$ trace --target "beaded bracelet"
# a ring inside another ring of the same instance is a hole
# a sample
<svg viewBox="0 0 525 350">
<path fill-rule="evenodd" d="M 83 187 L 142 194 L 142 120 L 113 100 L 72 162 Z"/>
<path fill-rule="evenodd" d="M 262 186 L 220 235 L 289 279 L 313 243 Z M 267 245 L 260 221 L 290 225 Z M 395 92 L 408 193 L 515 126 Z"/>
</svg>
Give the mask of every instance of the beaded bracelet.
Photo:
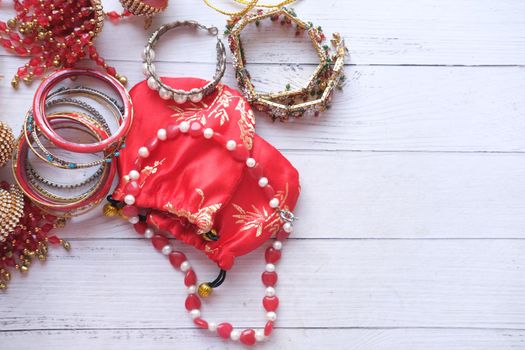
<svg viewBox="0 0 525 350">
<path fill-rule="evenodd" d="M 281 258 L 282 243 L 293 231 L 293 223 L 296 218 L 292 212 L 281 208 L 281 204 L 274 191 L 269 179 L 264 176 L 264 169 L 260 169 L 260 175 L 254 179 L 265 194 L 270 206 L 278 216 L 282 231 L 277 234 L 277 239 L 265 252 L 266 267 L 261 277 L 266 289 L 263 305 L 266 311 L 267 322 L 261 330 L 248 329 L 236 331 L 231 324 L 226 322 L 218 324 L 206 321 L 201 316 L 201 308 L 202 304 L 199 296 L 206 297 L 210 295 L 212 288 L 210 284 L 204 283 L 197 287 L 197 276 L 184 254 L 174 250 L 167 237 L 157 233 L 154 227 L 148 227 L 143 217 L 139 215 L 141 209 L 135 206 L 135 198 L 141 191 L 139 184 L 143 171 L 142 160 L 148 158 L 155 149 L 147 146 L 139 147 L 136 161 L 133 163 L 138 165 L 127 174 L 129 181 L 125 189 L 124 201 L 126 205 L 123 209 L 123 212 L 138 233 L 151 240 L 154 248 L 169 258 L 170 263 L 185 274 L 184 282 L 189 292 L 185 302 L 185 307 L 193 321 L 199 328 L 206 329 L 216 333 L 223 338 L 241 342 L 246 345 L 253 345 L 258 341 L 264 341 L 272 332 L 277 316 L 276 312 L 279 302 L 274 288 L 277 281 L 276 264 Z M 236 161 L 244 163 L 249 170 L 260 166 L 247 149 L 237 147 L 235 140 L 226 140 L 224 136 L 210 128 L 206 128 L 200 123 L 196 121 L 190 123 L 185 121 L 178 124 L 169 124 L 164 128 L 158 130 L 156 134 L 158 141 L 155 145 L 182 137 L 202 138 L 219 144 L 227 150 Z M 224 270 L 219 277 L 224 279 Z"/>
<path fill-rule="evenodd" d="M 80 153 L 95 153 L 117 148 L 129 131 L 133 118 L 133 111 L 131 99 L 128 93 L 124 87 L 118 80 L 107 74 L 92 70 L 80 69 L 69 69 L 60 71 L 54 73 L 42 82 L 35 95 L 33 103 L 33 117 L 36 125 L 45 136 L 53 143 L 57 146 L 65 150 Z M 92 77 L 103 82 L 114 90 L 119 96 L 123 104 L 122 115 L 121 115 L 119 128 L 116 132 L 105 139 L 99 142 L 88 144 L 80 144 L 74 143 L 65 139 L 54 131 L 47 120 L 45 110 L 45 105 L 50 93 L 51 89 L 64 80 L 71 77 L 77 77 L 82 76 Z"/>
<path fill-rule="evenodd" d="M 144 72 L 147 77 L 148 86 L 153 90 L 158 91 L 161 98 L 165 100 L 173 99 L 176 103 L 180 104 L 185 103 L 189 98 L 192 102 L 197 103 L 201 101 L 203 97 L 212 93 L 224 75 L 226 67 L 226 55 L 224 45 L 218 36 L 218 29 L 215 27 L 207 27 L 194 21 L 180 21 L 168 24 L 162 26 L 154 32 L 148 41 L 143 54 L 144 64 Z M 159 76 L 156 73 L 155 65 L 152 63 L 155 58 L 155 54 L 154 49 L 161 36 L 170 30 L 177 28 L 182 26 L 204 30 L 210 34 L 217 37 L 217 69 L 212 81 L 209 82 L 201 88 L 189 90 L 191 91 L 175 89 L 163 83 Z"/>
<path fill-rule="evenodd" d="M 286 120 L 292 117 L 298 118 L 304 115 L 317 115 L 326 109 L 330 103 L 335 88 L 340 87 L 344 79 L 344 59 L 347 51 L 343 40 L 338 33 L 334 33 L 331 41 L 335 51 L 331 55 L 329 45 L 321 45 L 325 37 L 320 26 L 316 27 L 299 19 L 293 10 L 284 7 L 268 11 L 260 11 L 241 17 L 232 18 L 228 23 L 227 30 L 230 48 L 233 55 L 233 63 L 236 73 L 236 77 L 242 93 L 254 107 L 269 114 L 274 119 Z M 247 68 L 241 41 L 241 33 L 248 24 L 254 23 L 258 24 L 262 20 L 268 18 L 277 22 L 282 15 L 281 24 L 296 24 L 296 36 L 305 30 L 308 34 L 320 59 L 320 63 L 304 87 L 292 90 L 288 83 L 285 91 L 274 93 L 260 93 L 256 91 Z"/>
</svg>

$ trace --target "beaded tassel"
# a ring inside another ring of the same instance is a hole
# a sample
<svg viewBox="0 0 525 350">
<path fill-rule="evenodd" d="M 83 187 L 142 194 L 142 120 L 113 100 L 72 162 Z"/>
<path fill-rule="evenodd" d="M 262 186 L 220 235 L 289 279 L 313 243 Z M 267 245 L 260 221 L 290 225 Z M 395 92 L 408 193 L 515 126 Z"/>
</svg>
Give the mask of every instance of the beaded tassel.
<svg viewBox="0 0 525 350">
<path fill-rule="evenodd" d="M 43 212 L 33 204 L 14 186 L 11 186 L 3 180 L 0 184 L 0 200 L 3 210 L 1 214 L 2 221 L 1 225 L 2 233 L 0 237 L 0 290 L 6 289 L 11 277 L 11 270 L 14 269 L 26 274 L 35 257 L 42 261 L 46 261 L 49 245 L 62 245 L 66 250 L 70 250 L 70 243 L 50 233 L 53 229 L 63 227 L 65 223 L 64 219 Z"/>
</svg>

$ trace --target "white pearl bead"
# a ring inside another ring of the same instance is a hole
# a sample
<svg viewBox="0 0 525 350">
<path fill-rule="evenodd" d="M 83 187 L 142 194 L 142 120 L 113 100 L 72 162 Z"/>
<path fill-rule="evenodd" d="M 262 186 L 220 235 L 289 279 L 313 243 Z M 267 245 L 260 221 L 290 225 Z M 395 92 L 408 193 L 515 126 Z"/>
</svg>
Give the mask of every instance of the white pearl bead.
<svg viewBox="0 0 525 350">
<path fill-rule="evenodd" d="M 266 264 L 265 269 L 268 272 L 275 272 L 275 271 L 276 268 L 274 264 L 268 263 L 270 264 Z"/>
<path fill-rule="evenodd" d="M 268 312 L 266 316 L 267 318 L 267 320 L 272 321 L 276 321 L 277 317 L 277 314 L 274 312 Z"/>
<path fill-rule="evenodd" d="M 195 319 L 201 316 L 201 313 L 199 309 L 194 309 L 190 311 L 190 316 L 193 318 L 191 319 Z"/>
<path fill-rule="evenodd" d="M 188 261 L 184 261 L 180 266 L 180 270 L 183 272 L 187 272 L 191 267 L 190 263 Z"/>
<path fill-rule="evenodd" d="M 161 128 L 161 129 L 158 130 L 157 135 L 158 139 L 163 141 L 167 139 L 167 133 L 166 129 Z"/>
<path fill-rule="evenodd" d="M 162 254 L 165 255 L 169 255 L 173 250 L 172 246 L 171 245 L 167 245 L 162 248 Z"/>
<path fill-rule="evenodd" d="M 174 94 L 173 98 L 176 103 L 178 104 L 182 104 L 186 102 L 187 100 L 187 96 L 185 95 L 180 95 Z"/>
<path fill-rule="evenodd" d="M 156 54 L 154 50 L 152 49 L 150 49 L 149 52 L 150 59 L 153 61 L 155 58 Z M 146 60 L 146 52 L 149 51 L 145 48 L 142 53 L 142 56 L 143 60 Z"/>
<path fill-rule="evenodd" d="M 129 178 L 132 180 L 138 180 L 140 176 L 140 173 L 136 170 L 131 170 L 129 174 Z"/>
<path fill-rule="evenodd" d="M 129 194 L 124 197 L 124 202 L 128 205 L 133 205 L 135 202 L 135 197 L 133 195 Z"/>
<path fill-rule="evenodd" d="M 232 330 L 232 331 L 230 335 L 231 340 L 236 341 L 240 339 L 240 336 L 241 334 L 239 330 Z"/>
<path fill-rule="evenodd" d="M 190 100 L 194 103 L 198 103 L 202 100 L 203 96 L 202 93 L 197 93 L 199 94 L 190 95 Z"/>
<path fill-rule="evenodd" d="M 150 154 L 148 148 L 144 146 L 139 148 L 138 153 L 140 157 L 145 158 L 149 157 Z"/>
<path fill-rule="evenodd" d="M 264 331 L 260 330 L 256 330 L 255 335 L 255 339 L 260 342 L 264 341 L 265 338 Z"/>
<path fill-rule="evenodd" d="M 190 285 L 192 286 L 189 286 L 187 290 L 188 294 L 195 294 L 197 291 L 197 287 L 194 285 Z"/>
<path fill-rule="evenodd" d="M 147 63 L 144 63 L 143 66 L 143 74 L 147 77 L 151 76 L 150 75 L 150 70 L 153 74 L 155 72 L 154 69 L 155 68 L 152 64 L 150 68 Z"/>
<path fill-rule="evenodd" d="M 269 203 L 270 207 L 273 208 L 277 208 L 279 205 L 279 200 L 277 198 L 273 198 Z"/>
<path fill-rule="evenodd" d="M 164 88 L 162 86 L 159 91 L 159 95 L 162 99 L 167 100 L 171 99 L 172 97 L 172 93 Z"/>
<path fill-rule="evenodd" d="M 148 87 L 152 90 L 158 90 L 159 88 L 159 86 L 157 82 L 153 77 L 149 77 L 147 81 Z"/>
<path fill-rule="evenodd" d="M 190 124 L 188 122 L 184 121 L 182 122 L 181 122 L 179 126 L 179 130 L 183 133 L 187 133 L 188 132 L 190 128 Z"/>
<path fill-rule="evenodd" d="M 256 163 L 256 160 L 252 158 L 247 158 L 246 163 L 247 167 L 251 168 L 255 167 Z"/>
<path fill-rule="evenodd" d="M 137 224 L 140 220 L 138 216 L 132 216 L 134 217 L 130 217 L 128 220 L 128 222 L 132 224 L 133 225 Z"/>
<path fill-rule="evenodd" d="M 208 329 L 209 331 L 214 332 L 216 331 L 218 327 L 217 323 L 211 322 L 209 322 L 208 325 Z"/>
<path fill-rule="evenodd" d="M 274 246 L 272 247 L 276 250 L 281 250 L 282 248 L 282 242 L 280 241 L 275 241 L 272 246 Z"/>
<path fill-rule="evenodd" d="M 145 238 L 150 239 L 154 236 L 154 232 L 153 229 L 149 228 L 148 227 L 145 231 L 145 235 L 144 233 Z"/>
<path fill-rule="evenodd" d="M 288 233 L 292 233 L 293 231 L 293 226 L 290 222 L 286 222 L 283 226 L 283 230 Z"/>
<path fill-rule="evenodd" d="M 226 148 L 230 151 L 231 151 L 235 150 L 237 145 L 235 141 L 233 140 L 228 140 L 226 144 Z"/>
<path fill-rule="evenodd" d="M 209 139 L 211 139 L 212 138 L 214 133 L 213 129 L 209 128 L 205 128 L 203 132 L 204 138 Z"/>
<path fill-rule="evenodd" d="M 266 187 L 267 186 L 269 182 L 267 178 L 265 177 L 263 177 L 259 179 L 258 185 L 262 188 Z"/>
<path fill-rule="evenodd" d="M 276 295 L 276 291 L 275 288 L 271 287 L 267 287 L 265 291 L 265 296 L 272 297 Z"/>
</svg>

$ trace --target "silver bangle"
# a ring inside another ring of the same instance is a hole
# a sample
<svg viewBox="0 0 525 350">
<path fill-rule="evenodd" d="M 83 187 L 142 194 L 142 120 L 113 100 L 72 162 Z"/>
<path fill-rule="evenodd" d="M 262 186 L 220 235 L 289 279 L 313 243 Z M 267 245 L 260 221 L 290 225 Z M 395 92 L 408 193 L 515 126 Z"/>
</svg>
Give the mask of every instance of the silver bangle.
<svg viewBox="0 0 525 350">
<path fill-rule="evenodd" d="M 203 97 L 212 93 L 224 75 L 226 67 L 226 54 L 224 45 L 218 36 L 218 29 L 215 27 L 207 27 L 194 21 L 179 21 L 167 24 L 158 28 L 152 35 L 148 41 L 143 54 L 144 66 L 144 72 L 147 77 L 147 83 L 150 88 L 159 92 L 160 97 L 165 100 L 173 99 L 176 103 L 180 104 L 185 103 L 188 99 L 195 103 L 200 102 Z M 217 37 L 217 68 L 212 81 L 208 82 L 204 87 L 188 90 L 190 91 L 175 89 L 163 83 L 157 74 L 153 62 L 155 55 L 154 49 L 161 36 L 170 30 L 182 26 L 204 30 L 210 34 Z"/>
</svg>

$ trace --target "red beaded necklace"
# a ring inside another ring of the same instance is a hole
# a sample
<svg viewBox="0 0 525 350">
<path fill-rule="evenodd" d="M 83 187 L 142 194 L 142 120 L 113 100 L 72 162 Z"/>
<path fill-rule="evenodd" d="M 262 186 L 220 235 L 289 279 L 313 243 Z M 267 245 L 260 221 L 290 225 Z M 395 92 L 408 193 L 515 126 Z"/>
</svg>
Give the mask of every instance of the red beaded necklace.
<svg viewBox="0 0 525 350">
<path fill-rule="evenodd" d="M 21 79 L 24 83 L 29 84 L 36 78 L 43 76 L 47 71 L 62 68 L 70 68 L 83 58 L 88 57 L 105 69 L 107 73 L 119 79 L 122 84 L 126 83 L 127 79 L 123 76 L 118 75 L 115 68 L 107 65 L 105 61 L 98 53 L 94 45 L 94 40 L 103 28 L 104 14 L 100 0 L 14 0 L 15 17 L 6 22 L 0 21 L 0 44 L 7 50 L 21 57 L 31 57 L 24 66 L 20 67 L 12 80 L 12 87 L 17 88 Z"/>
</svg>

